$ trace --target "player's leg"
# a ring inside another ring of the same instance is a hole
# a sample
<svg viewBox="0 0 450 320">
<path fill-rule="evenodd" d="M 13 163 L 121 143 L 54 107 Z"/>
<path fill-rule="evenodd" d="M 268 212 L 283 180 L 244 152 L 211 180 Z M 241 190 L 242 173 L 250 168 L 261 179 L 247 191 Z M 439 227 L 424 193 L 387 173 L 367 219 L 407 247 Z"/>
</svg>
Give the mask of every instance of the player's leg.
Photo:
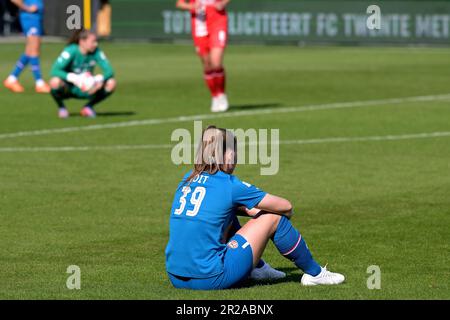
<svg viewBox="0 0 450 320">
<path fill-rule="evenodd" d="M 61 118 L 67 118 L 69 117 L 69 113 L 64 103 L 64 100 L 70 97 L 69 93 L 68 92 L 68 84 L 63 80 L 59 78 L 55 77 L 53 77 L 50 81 L 50 85 L 51 89 L 50 93 L 51 95 L 55 101 L 58 107 L 58 117 Z"/>
<path fill-rule="evenodd" d="M 13 92 L 18 93 L 24 92 L 24 87 L 19 83 L 18 78 L 29 62 L 29 58 L 24 54 L 23 53 L 17 61 L 14 69 L 4 81 L 3 83 L 5 87 L 6 88 Z"/>
<path fill-rule="evenodd" d="M 252 219 L 245 224 L 237 233 L 245 238 L 250 245 L 252 249 L 253 257 L 253 265 L 255 266 L 258 264 L 261 257 L 269 239 L 270 239 L 275 232 L 279 221 L 281 216 L 270 214 L 260 215 L 257 219 Z"/>
<path fill-rule="evenodd" d="M 229 105 L 227 96 L 225 92 L 225 87 L 226 81 L 225 70 L 223 66 L 224 48 L 219 47 L 215 47 L 210 50 L 211 72 L 212 80 L 218 102 L 218 105 L 214 111 L 219 112 L 223 112 L 229 109 Z"/>
<path fill-rule="evenodd" d="M 214 101 L 218 94 L 216 85 L 214 77 L 214 72 L 211 65 L 211 61 L 209 43 L 209 36 L 205 36 L 201 37 L 195 37 L 194 40 L 196 51 L 200 59 L 202 65 L 203 73 L 203 77 L 206 85 L 209 90 L 212 100 L 212 108 L 214 105 Z"/>
<path fill-rule="evenodd" d="M 40 59 L 41 36 L 41 32 L 37 26 L 32 28 L 27 36 L 27 41 L 26 45 L 25 54 L 28 56 L 32 71 L 35 81 L 35 89 L 37 93 L 49 93 L 51 89 L 49 85 L 48 86 L 42 77 Z"/>
<path fill-rule="evenodd" d="M 209 26 L 210 32 L 210 45 L 211 49 L 210 55 L 212 72 L 218 96 L 219 104 L 219 111 L 226 111 L 229 107 L 229 105 L 225 89 L 226 89 L 226 74 L 224 66 L 224 55 L 227 44 L 228 37 L 227 20 L 226 15 L 221 14 L 216 16 L 216 21 Z"/>
<path fill-rule="evenodd" d="M 204 56 L 200 56 L 200 58 L 202 62 L 203 70 L 203 74 L 206 85 L 208 88 L 210 92 L 211 96 L 211 110 L 212 112 L 216 112 L 220 111 L 219 108 L 219 91 L 214 77 L 215 73 L 211 66 L 211 58 L 209 50 L 208 53 L 203 55 Z"/>
<path fill-rule="evenodd" d="M 222 94 L 225 93 L 226 80 L 225 69 L 223 64 L 225 49 L 221 47 L 215 47 L 211 49 L 210 56 L 211 64 L 211 68 L 214 73 L 214 78 L 216 83 L 217 89 L 221 95 Z"/>
<path fill-rule="evenodd" d="M 271 280 L 283 278 L 287 275 L 286 274 L 273 268 L 266 262 L 261 258 L 257 264 L 253 269 L 249 277 L 255 280 Z M 231 237 L 233 237 L 241 228 L 240 223 L 236 215 L 232 215 L 231 221 L 229 225 L 224 233 L 223 239 L 225 243 L 230 241 Z"/>
<path fill-rule="evenodd" d="M 107 80 L 103 86 L 92 95 L 91 96 L 88 102 L 85 106 L 81 111 L 81 115 L 85 117 L 88 117 L 92 118 L 96 116 L 96 114 L 94 109 L 96 105 L 103 101 L 111 95 L 112 95 L 116 88 L 117 83 L 115 79 L 112 78 Z"/>
<path fill-rule="evenodd" d="M 203 75 L 205 82 L 206 85 L 209 90 L 212 97 L 214 97 L 217 95 L 216 91 L 215 82 L 214 84 L 213 74 L 211 66 L 210 56 L 209 51 L 203 50 L 202 51 L 201 56 L 199 53 L 199 57 L 201 61 L 203 70 Z"/>
<path fill-rule="evenodd" d="M 344 281 L 344 276 L 340 274 L 330 272 L 323 268 L 314 260 L 310 251 L 305 241 L 298 231 L 286 217 L 272 214 L 265 214 L 251 220 L 238 231 L 251 245 L 253 252 L 253 262 L 256 263 L 264 250 L 269 238 L 273 241 L 279 252 L 285 257 L 290 260 L 305 273 L 302 279 L 302 284 L 306 285 L 327 284 L 338 284 Z"/>
<path fill-rule="evenodd" d="M 7 78 L 3 83 L 5 87 L 11 91 L 16 93 L 20 93 L 25 91 L 23 86 L 18 81 L 21 74 L 26 67 L 30 63 L 30 58 L 25 51 L 19 58 L 16 63 L 14 68 Z M 29 26 L 21 18 L 22 29 L 26 32 Z"/>
<path fill-rule="evenodd" d="M 268 214 L 251 220 L 244 225 L 235 235 L 230 238 L 227 244 L 227 248 L 223 259 L 224 263 L 224 271 L 220 277 L 211 280 L 205 279 L 198 280 L 192 279 L 183 280 L 170 278 L 175 287 L 181 288 L 202 289 L 225 289 L 239 286 L 251 273 L 254 268 L 258 263 L 266 245 L 272 234 L 275 233 L 280 216 Z"/>
</svg>

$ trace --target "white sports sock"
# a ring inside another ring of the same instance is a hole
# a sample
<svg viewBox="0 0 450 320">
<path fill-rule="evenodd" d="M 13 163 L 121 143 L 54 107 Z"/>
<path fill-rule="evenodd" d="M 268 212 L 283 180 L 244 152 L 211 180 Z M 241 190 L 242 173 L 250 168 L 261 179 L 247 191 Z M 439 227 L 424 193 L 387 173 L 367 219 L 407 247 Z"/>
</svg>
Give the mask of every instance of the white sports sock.
<svg viewBox="0 0 450 320">
<path fill-rule="evenodd" d="M 13 75 L 9 75 L 7 79 L 8 82 L 14 82 L 18 80 L 17 77 L 16 77 Z"/>
</svg>

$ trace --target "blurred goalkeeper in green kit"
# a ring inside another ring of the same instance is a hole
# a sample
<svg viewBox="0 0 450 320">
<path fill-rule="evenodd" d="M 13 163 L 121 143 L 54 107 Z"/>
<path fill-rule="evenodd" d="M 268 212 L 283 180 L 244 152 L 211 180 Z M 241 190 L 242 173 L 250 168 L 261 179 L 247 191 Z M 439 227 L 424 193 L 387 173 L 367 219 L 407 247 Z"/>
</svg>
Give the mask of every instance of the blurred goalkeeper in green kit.
<svg viewBox="0 0 450 320">
<path fill-rule="evenodd" d="M 113 93 L 116 87 L 116 82 L 114 78 L 114 72 L 108 60 L 103 52 L 98 46 L 98 42 L 95 33 L 87 30 L 78 30 L 71 38 L 68 44 L 53 65 L 51 72 L 51 79 L 50 81 L 51 93 L 59 108 L 58 113 L 59 118 L 65 118 L 69 117 L 69 113 L 63 101 L 70 98 L 83 99 L 89 100 L 80 111 L 83 117 L 94 118 L 96 115 L 94 107 Z M 99 65 L 104 74 L 94 74 L 95 65 Z"/>
</svg>

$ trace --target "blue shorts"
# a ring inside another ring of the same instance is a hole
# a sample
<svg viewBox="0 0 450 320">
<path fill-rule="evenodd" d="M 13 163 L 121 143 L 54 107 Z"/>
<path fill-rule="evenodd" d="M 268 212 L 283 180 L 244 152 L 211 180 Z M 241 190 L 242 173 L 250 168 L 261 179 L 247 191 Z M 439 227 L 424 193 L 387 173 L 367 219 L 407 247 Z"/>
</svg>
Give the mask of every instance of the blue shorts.
<svg viewBox="0 0 450 320">
<path fill-rule="evenodd" d="M 191 278 L 179 277 L 169 273 L 168 276 L 174 287 L 181 289 L 208 290 L 215 290 L 233 288 L 238 287 L 250 274 L 253 268 L 253 255 L 251 247 L 245 238 L 238 234 L 235 234 L 228 243 L 223 260 L 224 266 L 223 273 L 210 278 Z"/>
<path fill-rule="evenodd" d="M 42 19 L 34 18 L 32 19 L 28 18 L 20 17 L 20 21 L 23 32 L 24 33 L 26 37 L 33 36 L 37 36 L 39 37 L 43 35 Z"/>
</svg>

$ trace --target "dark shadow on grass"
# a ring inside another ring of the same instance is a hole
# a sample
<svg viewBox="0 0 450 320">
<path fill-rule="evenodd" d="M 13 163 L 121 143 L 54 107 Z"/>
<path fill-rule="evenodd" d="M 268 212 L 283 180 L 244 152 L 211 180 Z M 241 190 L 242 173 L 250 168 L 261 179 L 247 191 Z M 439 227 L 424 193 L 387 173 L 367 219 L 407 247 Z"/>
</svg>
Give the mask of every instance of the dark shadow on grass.
<svg viewBox="0 0 450 320">
<path fill-rule="evenodd" d="M 123 116 L 132 116 L 136 114 L 137 113 L 130 111 L 119 112 L 121 111 L 117 112 L 97 112 L 97 116 L 100 117 L 106 117 Z"/>
<path fill-rule="evenodd" d="M 236 105 L 232 105 L 231 104 L 230 109 L 237 110 L 242 110 L 259 109 L 270 108 L 274 108 L 282 106 L 282 104 L 278 103 L 264 103 L 260 104 L 248 104 Z"/>
<path fill-rule="evenodd" d="M 125 116 L 132 116 L 136 114 L 135 112 L 127 111 L 119 111 L 117 112 L 97 112 L 97 117 L 108 117 Z M 81 117 L 80 113 L 78 112 L 71 112 L 70 115 L 70 117 Z"/>
<path fill-rule="evenodd" d="M 282 283 L 292 282 L 296 282 L 300 283 L 300 281 L 302 274 L 297 268 L 277 268 L 277 270 L 282 271 L 286 273 L 286 277 L 281 279 L 273 280 L 258 280 L 248 279 L 243 282 L 239 288 L 250 288 L 255 286 L 268 285 L 272 285 Z"/>
</svg>

